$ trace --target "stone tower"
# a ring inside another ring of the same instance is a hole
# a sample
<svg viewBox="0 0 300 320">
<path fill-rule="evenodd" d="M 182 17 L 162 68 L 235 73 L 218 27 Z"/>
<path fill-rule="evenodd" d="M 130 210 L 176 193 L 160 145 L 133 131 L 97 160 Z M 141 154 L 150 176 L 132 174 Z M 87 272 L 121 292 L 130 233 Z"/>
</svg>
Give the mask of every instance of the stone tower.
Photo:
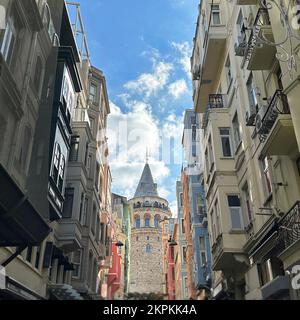
<svg viewBox="0 0 300 320">
<path fill-rule="evenodd" d="M 172 217 L 168 205 L 168 201 L 158 196 L 157 186 L 154 182 L 149 164 L 147 163 L 145 166 L 135 194 L 133 199 L 130 200 L 132 219 L 131 237 L 130 264 L 129 293 L 164 293 L 164 271 L 163 267 L 164 255 L 162 248 L 162 237 L 163 239 L 162 220 Z"/>
</svg>

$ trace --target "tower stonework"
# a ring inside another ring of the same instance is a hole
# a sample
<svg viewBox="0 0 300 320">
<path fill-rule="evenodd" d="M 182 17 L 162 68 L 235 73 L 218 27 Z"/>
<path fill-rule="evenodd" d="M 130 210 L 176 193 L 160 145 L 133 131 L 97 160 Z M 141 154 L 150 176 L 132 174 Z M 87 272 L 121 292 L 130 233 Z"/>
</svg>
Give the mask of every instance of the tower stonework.
<svg viewBox="0 0 300 320">
<path fill-rule="evenodd" d="M 144 169 L 135 194 L 134 198 L 130 200 L 132 219 L 131 238 L 130 261 L 130 274 L 129 293 L 154 293 L 163 294 L 165 285 L 163 262 L 164 253 L 162 243 L 163 234 L 162 225 L 162 220 L 171 218 L 171 213 L 169 209 L 168 201 L 158 196 L 157 186 L 154 182 L 149 164 L 147 163 Z"/>
</svg>

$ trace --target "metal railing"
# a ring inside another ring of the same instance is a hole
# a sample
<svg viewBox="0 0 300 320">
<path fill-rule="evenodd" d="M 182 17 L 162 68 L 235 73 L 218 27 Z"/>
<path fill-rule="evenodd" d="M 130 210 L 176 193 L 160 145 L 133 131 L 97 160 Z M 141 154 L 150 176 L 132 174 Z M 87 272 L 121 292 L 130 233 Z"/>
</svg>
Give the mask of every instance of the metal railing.
<svg viewBox="0 0 300 320">
<path fill-rule="evenodd" d="M 221 94 L 210 94 L 209 97 L 208 102 L 205 113 L 203 119 L 202 125 L 202 129 L 206 129 L 209 119 L 209 114 L 210 110 L 215 109 L 220 109 L 227 108 L 227 103 L 226 101 L 227 95 Z"/>
<path fill-rule="evenodd" d="M 295 205 L 292 208 L 279 222 L 279 234 L 278 236 L 280 249 L 283 251 L 292 245 L 297 241 L 300 239 L 300 201 L 297 201 Z"/>
<path fill-rule="evenodd" d="M 250 36 L 245 54 L 246 59 L 248 62 L 251 58 L 254 49 L 256 48 L 260 41 L 259 34 L 263 26 L 269 26 L 271 25 L 268 10 L 267 8 L 260 8 L 258 11 L 256 18 L 253 25 L 252 31 Z"/>
<path fill-rule="evenodd" d="M 278 117 L 278 115 L 283 114 L 290 114 L 290 110 L 288 102 L 287 97 L 282 91 L 283 90 L 276 90 L 268 106 L 268 108 L 265 114 L 261 120 L 259 115 L 257 115 L 256 120 L 256 124 L 257 132 L 259 135 L 261 141 L 264 142 L 267 138 L 268 135 L 272 129 Z"/>
<path fill-rule="evenodd" d="M 247 40 L 245 32 L 243 35 L 238 37 L 238 41 L 235 45 L 235 52 L 236 56 L 244 57 L 247 47 Z"/>
</svg>

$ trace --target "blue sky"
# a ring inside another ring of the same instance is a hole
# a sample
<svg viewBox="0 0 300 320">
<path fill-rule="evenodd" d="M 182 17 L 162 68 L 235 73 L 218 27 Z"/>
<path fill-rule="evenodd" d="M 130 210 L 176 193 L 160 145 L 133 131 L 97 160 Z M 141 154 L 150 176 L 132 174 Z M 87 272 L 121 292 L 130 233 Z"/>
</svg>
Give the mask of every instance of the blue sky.
<svg viewBox="0 0 300 320">
<path fill-rule="evenodd" d="M 81 0 L 81 9 L 90 50 L 92 64 L 101 69 L 106 76 L 112 113 L 109 118 L 109 128 L 108 133 L 110 149 L 110 160 L 113 179 L 113 191 L 127 196 L 132 197 L 145 162 L 147 149 L 149 153 L 149 160 L 155 180 L 158 184 L 160 195 L 168 199 L 172 208 L 176 207 L 175 181 L 180 176 L 181 166 L 181 158 L 182 116 L 185 109 L 192 107 L 192 86 L 189 70 L 189 60 L 191 53 L 199 0 Z M 169 144 L 176 155 L 168 156 Z"/>
</svg>

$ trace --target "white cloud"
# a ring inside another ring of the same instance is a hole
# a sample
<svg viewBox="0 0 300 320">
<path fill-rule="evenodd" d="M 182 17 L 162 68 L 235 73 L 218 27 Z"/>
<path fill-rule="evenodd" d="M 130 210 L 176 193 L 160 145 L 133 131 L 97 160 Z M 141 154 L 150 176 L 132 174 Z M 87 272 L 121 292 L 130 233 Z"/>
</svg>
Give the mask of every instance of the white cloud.
<svg viewBox="0 0 300 320">
<path fill-rule="evenodd" d="M 168 91 L 171 96 L 176 99 L 180 98 L 182 95 L 188 92 L 188 87 L 186 81 L 183 79 L 181 79 L 174 82 L 168 86 Z"/>
<path fill-rule="evenodd" d="M 172 215 L 175 219 L 176 218 L 178 217 L 178 213 L 177 200 L 172 201 L 169 205 L 170 209 L 172 213 Z"/>
<path fill-rule="evenodd" d="M 169 0 L 172 6 L 176 7 L 180 7 L 186 4 L 186 0 Z"/>
<path fill-rule="evenodd" d="M 181 65 L 183 69 L 190 78 L 191 78 L 191 63 L 190 58 L 192 54 L 192 46 L 187 42 L 180 43 L 172 42 L 171 44 L 173 48 L 177 51 L 178 51 L 181 56 L 178 61 Z"/>
<path fill-rule="evenodd" d="M 127 82 L 123 87 L 128 90 L 132 93 L 139 94 L 145 96 L 145 98 L 149 98 L 150 96 L 154 95 L 159 91 L 163 89 L 168 82 L 170 76 L 173 69 L 173 64 L 162 61 L 158 62 L 154 58 L 153 65 L 153 73 L 143 73 L 135 80 Z"/>
<path fill-rule="evenodd" d="M 159 160 L 158 154 L 159 152 L 160 140 L 159 136 L 160 132 L 158 122 L 154 119 L 148 106 L 143 102 L 134 102 L 131 112 L 123 113 L 119 107 L 110 101 L 111 109 L 111 114 L 108 120 L 108 130 L 110 154 L 110 165 L 112 170 L 113 182 L 113 188 L 120 191 L 129 198 L 133 196 L 145 163 L 147 148 L 150 154 L 150 164 L 154 178 L 162 188 L 163 196 L 167 196 L 171 193 L 167 193 L 163 188 L 164 180 L 170 175 L 170 171 L 165 162 Z"/>
</svg>

